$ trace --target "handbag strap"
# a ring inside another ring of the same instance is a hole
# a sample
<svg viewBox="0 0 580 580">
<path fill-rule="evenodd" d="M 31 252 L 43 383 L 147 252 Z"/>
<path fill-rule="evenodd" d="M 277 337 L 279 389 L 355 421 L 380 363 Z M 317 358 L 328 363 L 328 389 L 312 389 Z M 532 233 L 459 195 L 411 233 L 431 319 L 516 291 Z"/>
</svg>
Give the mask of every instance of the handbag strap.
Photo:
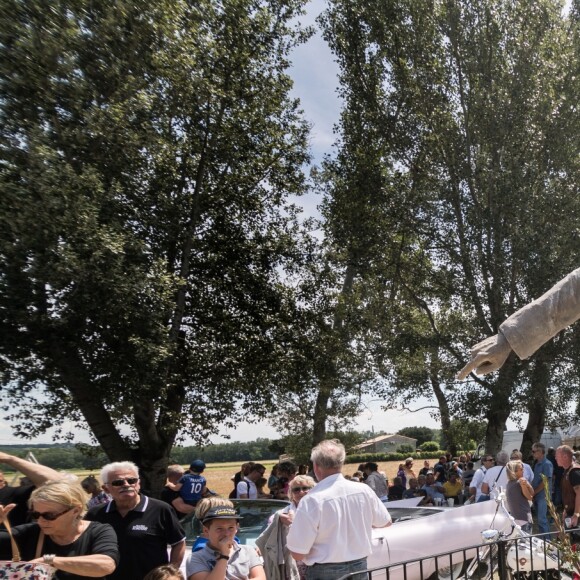
<svg viewBox="0 0 580 580">
<path fill-rule="evenodd" d="M 41 529 L 40 531 L 37 543 L 35 555 L 35 559 L 37 559 L 41 557 L 42 547 L 43 549 L 44 537 L 44 533 Z"/>
<path fill-rule="evenodd" d="M 3 522 L 8 533 L 10 538 L 12 553 L 12 562 L 20 562 L 21 558 L 18 546 L 13 536 L 10 524 L 7 517 L 4 522 Z"/>
<path fill-rule="evenodd" d="M 504 465 L 498 474 L 494 482 L 494 484 L 497 482 L 503 471 L 504 468 L 505 470 L 505 466 Z"/>
</svg>

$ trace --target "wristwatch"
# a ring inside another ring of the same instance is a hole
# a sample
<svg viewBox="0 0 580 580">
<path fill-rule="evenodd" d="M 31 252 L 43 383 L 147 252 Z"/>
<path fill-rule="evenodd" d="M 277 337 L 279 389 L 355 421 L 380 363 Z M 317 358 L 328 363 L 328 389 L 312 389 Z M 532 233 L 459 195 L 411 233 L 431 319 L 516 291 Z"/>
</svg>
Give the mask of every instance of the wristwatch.
<svg viewBox="0 0 580 580">
<path fill-rule="evenodd" d="M 574 517 L 579 518 L 580 518 L 580 512 L 577 512 L 573 514 Z"/>
<path fill-rule="evenodd" d="M 54 566 L 54 558 L 57 556 L 54 554 L 44 554 L 43 557 L 43 563 L 52 566 Z"/>
<path fill-rule="evenodd" d="M 229 556 L 225 555 L 220 553 L 221 554 L 216 555 L 216 560 L 220 560 L 222 559 L 229 560 Z"/>
</svg>

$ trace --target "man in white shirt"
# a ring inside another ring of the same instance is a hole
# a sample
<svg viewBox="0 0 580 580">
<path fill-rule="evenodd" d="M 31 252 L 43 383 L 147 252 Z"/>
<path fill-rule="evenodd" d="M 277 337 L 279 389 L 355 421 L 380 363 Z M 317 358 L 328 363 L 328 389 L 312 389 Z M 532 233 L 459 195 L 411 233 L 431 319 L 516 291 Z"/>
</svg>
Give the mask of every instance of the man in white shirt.
<svg viewBox="0 0 580 580">
<path fill-rule="evenodd" d="M 481 488 L 483 494 L 491 494 L 494 498 L 500 488 L 506 489 L 508 479 L 506 467 L 505 467 L 509 459 L 509 454 L 503 450 L 496 454 L 496 466 L 488 469 L 483 480 Z"/>
<path fill-rule="evenodd" d="M 260 464 L 254 464 L 251 469 L 248 475 L 243 478 L 236 486 L 236 495 L 237 499 L 257 499 L 258 495 L 257 488 L 255 482 L 264 476 L 266 470 L 264 466 Z"/>
<path fill-rule="evenodd" d="M 477 502 L 482 494 L 481 487 L 483 480 L 488 469 L 492 467 L 494 462 L 494 458 L 490 455 L 486 454 L 482 459 L 482 464 L 480 468 L 476 471 L 471 481 L 469 489 L 470 498 L 472 498 L 473 502 Z"/>
<path fill-rule="evenodd" d="M 344 447 L 338 440 L 326 440 L 315 446 L 311 455 L 315 474 L 319 482 L 300 502 L 288 534 L 287 545 L 293 558 L 307 565 L 306 580 L 327 580 L 355 572 L 364 572 L 367 566 L 366 561 L 372 550 L 372 527 L 385 527 L 391 524 L 391 518 L 385 506 L 368 486 L 347 480 L 341 475 L 346 453 Z M 351 577 L 355 580 L 360 577 L 366 579 L 366 573 Z"/>
</svg>

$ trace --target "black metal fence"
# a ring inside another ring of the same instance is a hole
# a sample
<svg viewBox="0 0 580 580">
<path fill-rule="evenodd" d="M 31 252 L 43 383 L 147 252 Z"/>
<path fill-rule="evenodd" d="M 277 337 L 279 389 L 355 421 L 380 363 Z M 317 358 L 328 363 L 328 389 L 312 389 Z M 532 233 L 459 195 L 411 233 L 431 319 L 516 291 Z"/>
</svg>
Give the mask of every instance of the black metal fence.
<svg viewBox="0 0 580 580">
<path fill-rule="evenodd" d="M 576 571 L 569 555 L 561 549 L 562 543 L 556 540 L 557 536 L 553 533 L 528 536 L 512 537 L 474 546 L 467 547 L 457 551 L 442 553 L 423 558 L 390 564 L 384 567 L 377 568 L 361 573 L 348 575 L 343 579 L 364 580 L 456 580 L 462 579 L 477 580 L 501 580 L 508 579 L 529 580 L 538 579 L 553 580 L 557 579 L 572 580 Z M 419 552 L 426 547 L 418 545 L 416 550 Z"/>
</svg>

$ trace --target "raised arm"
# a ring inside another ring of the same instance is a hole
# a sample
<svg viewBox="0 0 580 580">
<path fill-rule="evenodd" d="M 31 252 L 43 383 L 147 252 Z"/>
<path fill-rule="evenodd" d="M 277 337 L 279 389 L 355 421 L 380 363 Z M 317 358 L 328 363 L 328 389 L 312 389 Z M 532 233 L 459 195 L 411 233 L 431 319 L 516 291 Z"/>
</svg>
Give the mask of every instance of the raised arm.
<svg viewBox="0 0 580 580">
<path fill-rule="evenodd" d="M 0 452 L 0 462 L 8 465 L 20 472 L 31 480 L 34 485 L 38 486 L 49 480 L 65 478 L 67 475 L 58 472 L 53 469 L 6 453 Z"/>
</svg>

